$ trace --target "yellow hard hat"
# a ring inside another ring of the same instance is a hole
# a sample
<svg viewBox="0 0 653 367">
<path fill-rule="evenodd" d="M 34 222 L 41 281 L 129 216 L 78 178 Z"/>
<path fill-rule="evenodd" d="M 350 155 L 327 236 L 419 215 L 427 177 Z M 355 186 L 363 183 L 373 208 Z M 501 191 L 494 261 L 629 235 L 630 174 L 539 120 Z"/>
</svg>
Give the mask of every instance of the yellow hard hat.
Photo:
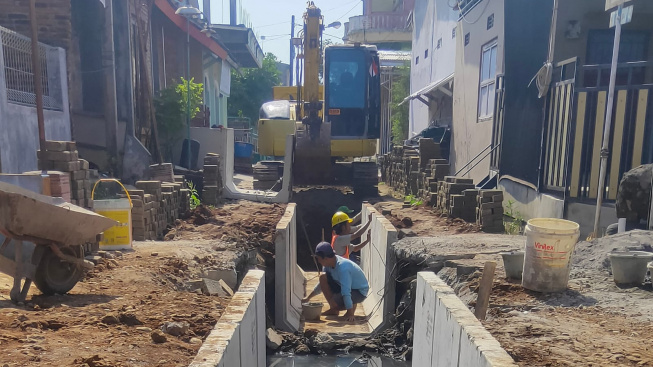
<svg viewBox="0 0 653 367">
<path fill-rule="evenodd" d="M 337 212 L 333 215 L 332 220 L 332 227 L 334 227 L 339 224 L 345 222 L 349 222 L 349 223 L 353 222 L 346 213 L 342 212 Z"/>
</svg>

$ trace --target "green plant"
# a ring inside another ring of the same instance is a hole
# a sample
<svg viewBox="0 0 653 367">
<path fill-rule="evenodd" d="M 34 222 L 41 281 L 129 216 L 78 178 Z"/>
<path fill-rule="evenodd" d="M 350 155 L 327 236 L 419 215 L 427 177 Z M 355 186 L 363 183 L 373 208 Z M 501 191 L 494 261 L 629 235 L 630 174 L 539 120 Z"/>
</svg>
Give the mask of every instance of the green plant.
<svg viewBox="0 0 653 367">
<path fill-rule="evenodd" d="M 191 112 L 190 119 L 194 118 L 200 110 L 202 104 L 203 94 L 203 85 L 196 83 L 191 78 L 190 83 L 182 77 L 181 82 L 175 85 L 170 86 L 160 91 L 158 95 L 154 98 L 154 103 L 162 148 L 166 159 L 171 161 L 172 155 L 172 151 L 179 141 L 183 136 L 182 131 L 186 124 L 186 116 L 188 96 L 188 89 L 187 84 L 190 84 L 191 96 Z"/>
<path fill-rule="evenodd" d="M 186 181 L 186 184 L 190 191 L 190 206 L 191 210 L 193 210 L 198 207 L 201 203 L 196 186 L 194 185 L 192 181 Z"/>
<path fill-rule="evenodd" d="M 407 195 L 404 200 L 405 202 L 409 202 L 411 206 L 417 206 L 422 205 L 423 201 L 413 195 Z"/>
<path fill-rule="evenodd" d="M 399 67 L 396 80 L 393 84 L 392 100 L 390 104 L 392 113 L 391 118 L 392 139 L 394 144 L 401 145 L 408 138 L 409 128 L 409 103 L 402 103 L 405 98 L 410 94 L 410 69 L 407 67 Z"/>
<path fill-rule="evenodd" d="M 523 216 L 520 212 L 515 209 L 515 201 L 509 200 L 505 207 L 506 211 L 505 215 L 509 217 L 510 219 L 504 222 L 505 229 L 507 234 L 514 235 L 518 235 L 522 233 L 522 227 L 524 220 Z"/>
</svg>

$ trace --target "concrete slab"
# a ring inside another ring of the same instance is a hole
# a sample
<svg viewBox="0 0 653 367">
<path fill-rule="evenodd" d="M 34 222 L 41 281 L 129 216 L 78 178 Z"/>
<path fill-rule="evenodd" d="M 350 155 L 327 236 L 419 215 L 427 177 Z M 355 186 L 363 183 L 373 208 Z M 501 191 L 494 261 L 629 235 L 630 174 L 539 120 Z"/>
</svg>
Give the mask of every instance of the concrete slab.
<svg viewBox="0 0 653 367">
<path fill-rule="evenodd" d="M 243 280 L 239 289 L 231 300 L 229 305 L 220 319 L 204 342 L 190 367 L 232 367 L 237 366 L 246 367 L 266 367 L 265 333 L 266 329 L 265 304 L 265 293 L 264 272 L 259 270 L 250 270 Z"/>
<path fill-rule="evenodd" d="M 305 281 L 304 275 L 297 265 L 296 203 L 289 203 L 283 216 L 277 225 L 275 235 L 275 322 L 277 327 L 282 330 L 290 332 L 295 332 L 300 328 L 301 306 L 301 300 L 304 296 L 304 290 L 303 286 Z"/>
<path fill-rule="evenodd" d="M 370 204 L 366 203 L 362 207 L 362 226 L 367 223 L 369 215 L 372 215 L 370 230 L 371 236 L 370 243 L 361 250 L 361 267 L 370 285 L 370 290 L 367 298 L 363 304 L 365 309 L 368 313 L 370 324 L 373 330 L 379 330 L 385 328 L 387 323 L 386 316 L 395 313 L 395 280 L 398 275 L 398 270 L 396 266 L 395 255 L 391 245 L 398 240 L 398 231 L 389 221 Z M 368 240 L 368 235 L 364 234 L 361 241 Z"/>
<path fill-rule="evenodd" d="M 303 325 L 303 330 L 312 329 L 316 329 L 322 332 L 328 333 L 335 339 L 340 339 L 356 337 L 365 337 L 371 334 L 373 329 L 367 319 L 367 315 L 364 303 L 358 306 L 355 314 L 357 318 L 356 323 L 349 323 L 342 318 L 345 312 L 341 312 L 340 317 L 332 316 L 321 316 L 320 321 L 307 321 L 302 319 Z M 310 293 L 318 282 L 318 272 L 306 272 L 306 294 Z M 325 297 L 321 294 L 311 299 L 311 302 L 322 302 L 325 304 L 323 311 L 329 309 Z"/>
<path fill-rule="evenodd" d="M 419 272 L 417 279 L 417 287 L 415 317 L 413 360 L 413 365 L 426 367 L 445 366 L 490 367 L 516 367 L 517 365 L 509 355 L 482 325 L 448 285 L 432 272 Z"/>
</svg>

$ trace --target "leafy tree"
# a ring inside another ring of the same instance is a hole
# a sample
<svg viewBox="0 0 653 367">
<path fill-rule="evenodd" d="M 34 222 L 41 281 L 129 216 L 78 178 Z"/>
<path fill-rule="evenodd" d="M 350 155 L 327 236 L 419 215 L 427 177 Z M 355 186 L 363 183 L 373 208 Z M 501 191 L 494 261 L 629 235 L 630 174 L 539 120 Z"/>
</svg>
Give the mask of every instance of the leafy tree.
<svg viewBox="0 0 653 367">
<path fill-rule="evenodd" d="M 277 57 L 271 53 L 267 53 L 264 58 L 262 68 L 241 69 L 242 75 L 233 69 L 232 74 L 232 80 L 228 108 L 228 112 L 229 116 L 239 116 L 249 118 L 252 123 L 258 120 L 259 112 L 261 105 L 273 99 L 273 94 L 272 87 L 280 85 L 280 73 L 276 67 Z"/>
<path fill-rule="evenodd" d="M 156 115 L 164 158 L 168 160 L 172 160 L 172 152 L 177 143 L 183 138 L 182 130 L 186 125 L 186 116 L 188 96 L 187 90 L 187 85 L 190 84 L 191 96 L 191 120 L 198 113 L 203 102 L 203 84 L 194 82 L 192 78 L 189 83 L 182 77 L 178 84 L 170 86 L 160 91 L 158 95 L 154 97 L 154 104 L 156 111 Z"/>
<path fill-rule="evenodd" d="M 399 107 L 399 105 L 410 93 L 410 69 L 407 67 L 400 67 L 398 71 L 398 76 L 393 85 L 393 91 L 391 105 L 392 114 L 391 116 L 393 143 L 396 144 L 403 144 L 403 141 L 408 138 L 409 122 L 409 104 L 405 103 Z"/>
</svg>

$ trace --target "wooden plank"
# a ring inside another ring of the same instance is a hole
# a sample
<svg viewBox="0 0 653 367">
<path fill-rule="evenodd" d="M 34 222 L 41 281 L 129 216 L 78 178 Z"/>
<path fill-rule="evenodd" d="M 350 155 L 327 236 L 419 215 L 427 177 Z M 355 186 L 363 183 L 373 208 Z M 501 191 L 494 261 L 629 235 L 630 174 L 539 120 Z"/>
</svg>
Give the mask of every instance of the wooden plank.
<svg viewBox="0 0 653 367">
<path fill-rule="evenodd" d="M 621 159 L 623 145 L 624 126 L 626 110 L 627 90 L 620 90 L 617 95 L 615 120 L 613 145 L 612 146 L 610 165 L 610 177 L 608 189 L 608 199 L 615 200 L 617 195 L 617 190 L 620 178 L 619 176 Z"/>
<path fill-rule="evenodd" d="M 571 101 L 573 97 L 573 84 L 567 84 L 566 89 L 565 108 L 562 123 L 563 123 L 562 138 L 561 150 L 559 166 L 559 180 L 556 186 L 559 187 L 564 187 L 565 183 L 564 180 L 564 174 L 567 164 L 567 159 L 566 161 L 568 146 L 567 148 L 568 143 L 567 142 L 569 131 L 569 126 L 571 122 L 571 110 L 570 110 L 572 106 Z"/>
<path fill-rule="evenodd" d="M 492 261 L 489 261 L 485 263 L 482 276 L 479 287 L 479 290 L 474 313 L 478 320 L 484 320 L 486 316 L 489 303 L 489 300 L 492 288 L 495 270 L 496 268 L 496 262 Z"/>
<path fill-rule="evenodd" d="M 558 106 L 558 97 L 559 89 L 557 88 L 553 88 L 551 96 L 551 102 L 549 114 L 548 125 L 548 143 L 547 145 L 549 150 L 548 167 L 546 174 L 546 184 L 551 186 L 551 177 L 553 170 L 554 153 L 555 149 L 554 138 L 555 126 L 556 118 L 555 114 L 557 110 Z"/>
<path fill-rule="evenodd" d="M 592 154 L 590 158 L 592 163 L 591 166 L 591 171 L 588 197 L 594 199 L 597 197 L 598 183 L 600 167 L 600 150 L 601 152 L 603 133 L 605 120 L 606 106 L 606 100 L 607 92 L 602 91 L 598 93 L 597 101 L 596 120 L 593 143 Z"/>
<path fill-rule="evenodd" d="M 636 121 L 633 149 L 632 168 L 639 167 L 642 163 L 642 154 L 645 129 L 645 121 L 647 110 L 649 91 L 648 89 L 640 89 L 638 95 Z"/>
<path fill-rule="evenodd" d="M 580 182 L 580 173 L 582 153 L 583 136 L 584 132 L 587 97 L 587 92 L 578 92 L 576 127 L 572 160 L 572 164 L 570 186 L 570 197 L 578 197 Z"/>
</svg>

